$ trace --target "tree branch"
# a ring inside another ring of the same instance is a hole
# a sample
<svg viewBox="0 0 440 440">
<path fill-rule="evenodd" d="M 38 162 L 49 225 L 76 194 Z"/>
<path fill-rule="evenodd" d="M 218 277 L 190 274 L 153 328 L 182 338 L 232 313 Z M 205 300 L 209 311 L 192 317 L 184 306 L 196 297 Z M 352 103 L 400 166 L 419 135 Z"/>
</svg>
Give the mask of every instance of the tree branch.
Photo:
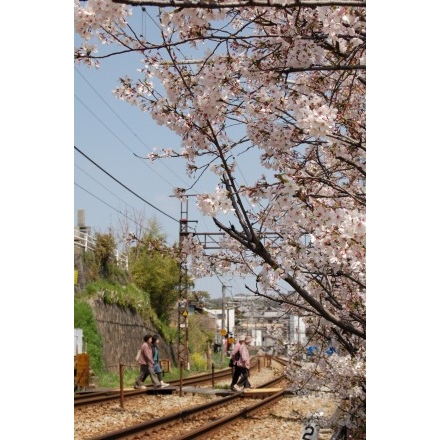
<svg viewBox="0 0 440 440">
<path fill-rule="evenodd" d="M 272 3 L 267 0 L 228 1 L 221 2 L 207 1 L 203 1 L 194 2 L 186 0 L 169 0 L 113 0 L 113 3 L 124 4 L 135 6 L 179 7 L 184 8 L 211 9 L 249 7 L 249 6 L 266 7 L 281 9 L 292 8 L 312 8 L 320 6 L 329 7 L 336 6 L 359 7 L 366 7 L 366 1 L 339 1 L 291 0 L 287 0 L 277 3 Z"/>
</svg>

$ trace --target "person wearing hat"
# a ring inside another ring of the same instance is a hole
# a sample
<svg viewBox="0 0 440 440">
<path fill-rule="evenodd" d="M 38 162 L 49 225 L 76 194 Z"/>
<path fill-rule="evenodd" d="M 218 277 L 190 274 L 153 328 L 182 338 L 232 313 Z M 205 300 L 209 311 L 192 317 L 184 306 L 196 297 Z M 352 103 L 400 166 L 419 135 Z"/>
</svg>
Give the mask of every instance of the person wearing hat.
<svg viewBox="0 0 440 440">
<path fill-rule="evenodd" d="M 247 339 L 245 335 L 241 335 L 239 338 L 239 343 L 234 348 L 231 354 L 231 358 L 235 360 L 236 353 L 239 353 L 239 359 L 235 361 L 234 370 L 233 376 L 230 388 L 234 391 L 240 391 L 242 386 L 245 388 L 250 388 L 251 386 L 248 379 L 249 375 L 250 361 L 249 351 L 248 350 L 246 341 Z M 250 338 L 248 344 L 251 340 Z"/>
<path fill-rule="evenodd" d="M 243 346 L 242 350 L 243 356 L 242 358 L 244 362 L 244 366 L 242 370 L 241 378 L 238 380 L 237 385 L 239 387 L 248 388 L 252 388 L 252 387 L 249 381 L 250 373 L 250 355 L 248 350 L 248 346 L 252 341 L 252 337 L 250 336 L 246 336 L 245 340 L 245 344 Z"/>
</svg>

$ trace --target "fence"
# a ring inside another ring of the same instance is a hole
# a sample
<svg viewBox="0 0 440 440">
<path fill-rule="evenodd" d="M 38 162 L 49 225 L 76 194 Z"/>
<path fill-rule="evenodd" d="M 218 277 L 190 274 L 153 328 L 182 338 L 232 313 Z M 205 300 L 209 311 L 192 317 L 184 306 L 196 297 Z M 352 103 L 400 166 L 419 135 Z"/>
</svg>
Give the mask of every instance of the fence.
<svg viewBox="0 0 440 440">
<path fill-rule="evenodd" d="M 83 232 L 75 228 L 74 231 L 74 245 L 79 246 L 83 248 L 85 252 L 93 251 L 96 243 L 96 240 L 86 232 Z M 124 269 L 128 271 L 128 256 L 122 253 L 118 249 L 114 249 L 114 254 L 118 267 L 126 268 Z"/>
</svg>

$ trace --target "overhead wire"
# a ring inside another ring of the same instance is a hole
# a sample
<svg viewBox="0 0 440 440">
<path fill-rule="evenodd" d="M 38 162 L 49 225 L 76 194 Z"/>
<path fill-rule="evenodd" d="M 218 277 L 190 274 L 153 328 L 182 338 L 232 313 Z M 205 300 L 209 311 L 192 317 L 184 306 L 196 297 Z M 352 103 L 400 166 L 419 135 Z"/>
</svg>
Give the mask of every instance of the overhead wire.
<svg viewBox="0 0 440 440">
<path fill-rule="evenodd" d="M 113 206 L 112 206 L 105 201 L 100 198 L 86 189 L 77 183 L 75 181 L 74 184 L 75 185 L 99 201 L 115 211 L 119 214 L 123 216 L 141 228 L 145 228 L 143 226 Z"/>
<path fill-rule="evenodd" d="M 153 151 L 133 130 L 116 112 L 107 102 L 88 80 L 84 76 L 76 66 L 75 69 L 76 71 L 83 79 L 105 105 L 134 136 L 151 152 Z M 117 136 L 114 133 L 86 104 L 76 95 L 75 96 L 88 111 L 97 119 L 106 128 L 136 157 L 140 159 L 139 155 L 137 154 L 129 147 Z M 154 172 L 172 187 L 176 186 L 165 179 L 162 175 L 157 173 L 147 162 L 143 161 L 143 163 L 146 165 Z M 176 177 L 182 182 L 186 185 L 188 184 L 176 173 L 170 168 L 165 166 L 170 173 Z"/>
<path fill-rule="evenodd" d="M 93 86 L 75 66 L 75 69 L 78 73 L 95 93 L 100 99 L 131 133 L 147 148 L 151 151 L 151 150 L 139 137 L 125 122 L 111 107 Z M 135 157 L 140 158 L 122 139 L 118 137 L 110 127 L 97 115 L 75 94 L 75 98 L 99 121 L 114 137 L 120 141 L 122 145 L 132 153 Z M 170 182 L 161 174 L 154 170 L 147 162 L 142 162 L 147 166 L 160 178 L 173 187 L 174 185 Z M 119 213 L 121 212 L 101 199 L 94 195 L 89 191 L 77 184 L 75 184 L 89 194 L 101 201 L 103 203 Z M 176 221 L 178 221 L 147 201 L 142 200 L 163 214 Z M 93 161 L 91 161 L 96 166 L 113 178 L 113 177 Z M 167 167 L 170 172 L 174 174 L 178 178 L 185 183 L 176 173 Z M 142 199 L 142 198 L 119 182 L 119 183 L 138 197 Z M 123 214 L 122 215 L 140 226 L 137 222 Z M 111 193 L 105 186 L 101 184 L 95 179 L 92 179 L 102 186 Z M 122 200 L 114 194 L 119 200 Z M 85 155 L 82 151 L 81 153 L 85 156 Z M 128 204 L 124 201 L 127 206 Z"/>
<path fill-rule="evenodd" d="M 113 113 L 130 132 L 148 149 L 152 151 L 139 137 L 111 107 L 100 94 L 93 86 L 75 66 L 76 71 L 84 80 L 100 99 Z M 81 103 L 94 117 L 98 119 L 101 124 L 106 128 L 128 149 L 138 158 L 140 157 L 124 143 L 121 139 L 117 137 L 111 129 L 95 114 L 87 106 L 76 94 L 75 96 Z M 145 36 L 146 29 L 145 27 L 146 23 L 145 16 L 148 16 L 153 23 L 160 29 L 156 22 L 150 14 L 148 14 L 145 8 L 142 8 L 142 30 Z M 174 185 L 165 179 L 162 175 L 158 174 L 155 170 L 150 167 L 157 175 L 173 187 Z M 177 177 L 186 185 L 188 184 L 178 176 L 173 170 L 169 169 L 169 171 Z M 205 218 L 201 218 L 206 228 L 207 226 Z M 245 180 L 243 175 L 239 169 L 244 181 Z"/>
<path fill-rule="evenodd" d="M 89 109 L 85 103 L 75 94 L 75 98 L 79 100 L 84 107 L 99 121 L 106 129 L 128 149 L 132 154 L 136 156 L 136 153 L 120 138 L 116 135 L 116 133 L 107 126 L 93 111 Z M 141 163 L 143 163 L 151 169 L 156 175 L 167 183 L 172 187 L 174 187 L 174 185 L 166 179 L 163 176 L 163 175 L 159 173 L 148 164 L 144 161 Z"/>
<path fill-rule="evenodd" d="M 175 221 L 179 223 L 179 220 L 176 219 L 170 215 L 166 213 L 159 208 L 157 207 L 140 196 L 117 179 L 99 165 L 79 149 L 78 147 L 74 146 L 74 149 L 77 151 L 93 164 L 97 167 L 107 175 L 131 193 L 148 205 L 162 214 Z"/>
<path fill-rule="evenodd" d="M 124 188 L 148 205 L 162 214 L 179 223 L 179 221 L 144 199 L 114 177 L 81 151 L 78 147 L 74 146 L 75 149 L 94 165 Z M 77 73 L 81 76 L 100 99 L 131 133 L 149 150 L 152 151 L 126 123 L 122 119 L 111 107 L 93 86 L 75 66 Z M 122 145 L 130 151 L 133 155 L 139 159 L 142 159 L 121 139 L 75 94 L 76 99 L 117 139 L 121 142 Z M 117 209 L 95 195 L 75 182 L 74 183 L 75 185 L 99 201 L 120 214 L 137 225 L 143 227 L 141 225 Z M 146 31 L 146 20 L 144 20 L 144 15 L 146 15 L 160 28 L 150 15 L 142 7 L 142 30 L 145 37 Z M 147 162 L 143 161 L 144 164 L 148 166 L 160 178 L 173 187 L 175 186 L 152 168 Z M 174 174 L 177 178 L 187 186 L 187 183 L 178 175 L 174 171 L 167 167 L 170 173 Z M 202 220 L 206 226 L 205 218 L 202 216 Z M 217 276 L 219 281 L 223 285 L 221 279 Z M 113 194 L 120 200 L 115 194 Z"/>
<path fill-rule="evenodd" d="M 128 204 L 125 200 L 121 199 L 118 195 L 111 191 L 105 186 L 79 166 L 80 165 L 75 164 L 75 168 L 77 168 L 82 171 L 82 172 L 88 176 L 100 186 L 105 190 L 111 194 L 124 204 L 129 207 L 134 211 L 136 211 L 136 209 Z"/>
</svg>

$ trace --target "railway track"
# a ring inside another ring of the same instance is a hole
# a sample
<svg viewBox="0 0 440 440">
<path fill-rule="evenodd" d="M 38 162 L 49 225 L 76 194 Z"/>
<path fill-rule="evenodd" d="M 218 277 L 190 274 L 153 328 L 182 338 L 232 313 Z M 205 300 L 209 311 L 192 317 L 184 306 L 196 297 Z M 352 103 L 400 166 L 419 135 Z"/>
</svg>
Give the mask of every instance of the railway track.
<svg viewBox="0 0 440 440">
<path fill-rule="evenodd" d="M 183 406 L 173 404 L 174 412 L 141 409 L 128 402 L 125 410 L 117 407 L 111 402 L 97 412 L 101 405 L 79 408 L 83 415 L 90 411 L 90 421 L 96 420 L 96 415 L 103 414 L 97 418 L 104 420 L 105 429 L 84 430 L 82 436 L 74 439 L 81 440 L 132 439 L 176 440 L 204 438 L 212 440 L 237 438 L 246 439 L 264 438 L 269 439 L 285 438 L 280 430 L 281 425 L 289 425 L 287 437 L 296 439 L 309 438 L 300 432 L 307 413 L 293 414 L 291 409 L 298 409 L 292 394 L 283 388 L 288 385 L 283 376 L 276 377 L 271 380 L 261 383 L 261 379 L 271 377 L 263 369 L 260 380 L 255 372 L 251 374 L 255 382 L 261 384 L 254 389 L 245 392 L 233 393 L 220 387 L 216 389 L 211 388 L 212 380 L 211 373 L 184 379 L 185 392 L 184 397 L 177 397 L 174 390 L 174 397 L 163 395 L 137 397 L 145 400 L 146 405 L 162 405 L 176 400 L 184 402 Z M 117 424 L 118 429 L 112 430 L 112 413 L 130 416 L 140 410 L 146 416 Z M 213 382 L 230 382 L 231 376 L 230 369 L 217 371 Z M 115 399 L 119 398 L 118 391 L 93 393 L 95 398 L 111 397 Z M 331 430 L 320 430 L 318 440 L 334 440 Z M 285 365 L 285 361 L 273 358 L 278 375 L 283 370 L 278 367 Z M 127 393 L 134 395 L 145 394 L 146 390 L 131 390 Z M 273 431 L 268 434 L 265 430 L 268 424 L 275 424 Z M 191 406 L 192 398 L 196 406 Z M 194 389 L 189 385 L 191 379 Z"/>
<path fill-rule="evenodd" d="M 152 385 L 144 389 L 123 390 L 123 396 L 120 390 L 112 390 L 84 393 L 77 393 L 74 397 L 74 404 L 75 408 L 80 406 L 93 405 L 120 399 L 124 399 L 138 396 L 146 393 L 150 393 L 156 391 Z M 167 393 L 167 390 L 171 390 L 175 387 L 181 387 L 197 386 L 209 384 L 214 387 L 216 383 L 231 379 L 231 371 L 228 367 L 228 369 L 219 370 L 214 372 L 196 375 L 183 379 L 182 384 L 181 385 L 180 380 L 170 381 L 170 389 L 157 389 L 157 393 Z M 251 372 L 261 368 L 260 358 L 251 360 Z"/>
<path fill-rule="evenodd" d="M 245 398 L 246 394 L 250 397 L 258 395 L 266 389 L 284 381 L 284 377 L 280 376 L 263 385 L 259 386 L 255 390 L 238 392 L 214 401 L 194 407 L 165 416 L 91 438 L 90 440 L 108 440 L 113 439 L 136 440 L 153 438 L 157 440 L 178 440 L 202 438 L 212 438 L 211 435 L 218 430 L 222 430 L 239 418 L 248 417 L 252 414 L 276 402 L 284 397 L 285 392 L 284 388 L 256 402 L 252 399 Z"/>
</svg>

